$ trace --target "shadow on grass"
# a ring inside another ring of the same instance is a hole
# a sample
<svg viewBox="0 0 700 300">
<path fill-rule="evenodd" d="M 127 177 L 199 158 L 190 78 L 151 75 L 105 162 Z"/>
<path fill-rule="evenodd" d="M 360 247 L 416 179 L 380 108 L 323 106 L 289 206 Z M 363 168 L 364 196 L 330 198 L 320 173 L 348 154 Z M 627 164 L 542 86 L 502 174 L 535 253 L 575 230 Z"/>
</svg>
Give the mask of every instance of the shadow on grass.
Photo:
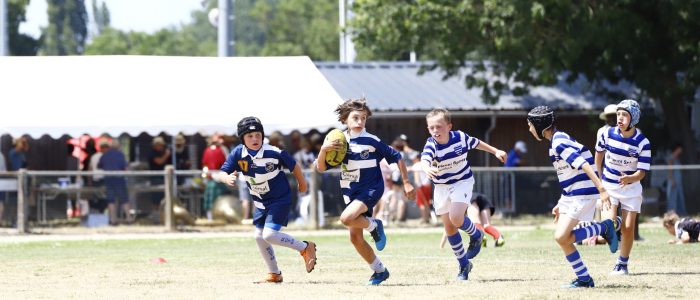
<svg viewBox="0 0 700 300">
<path fill-rule="evenodd" d="M 639 273 L 635 273 L 627 274 L 630 276 L 638 276 L 657 275 L 700 275 L 700 272 L 643 272 Z"/>
<path fill-rule="evenodd" d="M 606 284 L 604 285 L 600 285 L 596 286 L 597 289 L 601 289 L 599 288 L 606 289 L 650 289 L 653 287 L 645 285 L 641 286 L 637 285 L 621 284 Z"/>
</svg>

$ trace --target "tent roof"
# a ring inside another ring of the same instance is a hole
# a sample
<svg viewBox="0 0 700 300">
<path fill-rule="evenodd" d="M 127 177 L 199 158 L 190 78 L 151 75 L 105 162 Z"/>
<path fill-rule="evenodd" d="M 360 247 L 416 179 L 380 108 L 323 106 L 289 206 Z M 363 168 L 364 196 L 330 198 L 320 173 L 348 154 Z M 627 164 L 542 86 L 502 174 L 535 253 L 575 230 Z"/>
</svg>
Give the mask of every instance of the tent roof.
<svg viewBox="0 0 700 300">
<path fill-rule="evenodd" d="M 260 117 L 267 133 L 277 130 L 287 133 L 295 129 L 306 131 L 313 129 L 323 130 L 339 125 L 333 112 L 342 99 L 308 57 L 174 57 L 152 56 L 64 56 L 60 57 L 0 57 L 0 96 L 3 114 L 0 118 L 0 134 L 41 136 L 47 134 L 55 138 L 65 135 L 77 136 L 85 133 L 95 135 L 106 133 L 116 136 L 125 133 L 135 136 L 143 132 L 153 135 L 163 132 L 173 135 L 182 132 L 186 134 L 222 132 L 235 132 L 237 121 L 246 116 Z"/>
</svg>

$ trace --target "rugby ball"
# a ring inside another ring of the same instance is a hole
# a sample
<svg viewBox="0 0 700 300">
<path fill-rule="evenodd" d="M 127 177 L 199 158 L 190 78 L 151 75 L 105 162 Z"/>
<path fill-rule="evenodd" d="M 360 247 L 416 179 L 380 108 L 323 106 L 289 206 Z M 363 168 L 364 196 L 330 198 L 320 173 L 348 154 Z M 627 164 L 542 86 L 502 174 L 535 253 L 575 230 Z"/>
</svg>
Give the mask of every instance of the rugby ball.
<svg viewBox="0 0 700 300">
<path fill-rule="evenodd" d="M 348 144 L 344 134 L 340 129 L 334 129 L 328 133 L 325 138 L 326 141 L 340 141 L 343 147 L 339 150 L 330 150 L 326 152 L 325 161 L 327 165 L 331 167 L 335 167 L 342 164 L 347 152 Z"/>
</svg>

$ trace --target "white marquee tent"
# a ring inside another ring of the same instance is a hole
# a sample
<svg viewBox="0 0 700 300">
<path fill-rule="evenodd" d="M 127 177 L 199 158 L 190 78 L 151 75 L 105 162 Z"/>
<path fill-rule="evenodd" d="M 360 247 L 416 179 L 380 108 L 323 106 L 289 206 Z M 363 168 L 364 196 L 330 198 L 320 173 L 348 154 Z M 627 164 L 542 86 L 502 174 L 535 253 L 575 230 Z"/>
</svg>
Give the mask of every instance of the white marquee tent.
<svg viewBox="0 0 700 300">
<path fill-rule="evenodd" d="M 36 138 L 46 134 L 56 138 L 66 134 L 76 137 L 85 133 L 92 135 L 106 133 L 115 136 L 125 133 L 135 136 L 143 132 L 153 135 L 163 132 L 173 135 L 182 132 L 186 134 L 222 132 L 235 132 L 236 123 L 245 116 L 258 116 L 264 124 L 266 133 L 278 130 L 287 133 L 295 129 L 306 131 L 314 128 L 322 131 L 339 124 L 333 111 L 342 100 L 308 57 L 176 57 L 142 56 L 66 56 L 62 57 L 0 57 L 0 133 L 15 136 L 26 134 Z"/>
</svg>

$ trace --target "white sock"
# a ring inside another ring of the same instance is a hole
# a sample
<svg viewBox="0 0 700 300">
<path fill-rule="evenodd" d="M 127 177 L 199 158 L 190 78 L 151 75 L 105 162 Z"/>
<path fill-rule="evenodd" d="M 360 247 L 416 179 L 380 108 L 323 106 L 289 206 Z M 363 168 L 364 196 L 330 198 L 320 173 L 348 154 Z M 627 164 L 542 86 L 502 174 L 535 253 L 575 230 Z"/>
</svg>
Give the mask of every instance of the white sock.
<svg viewBox="0 0 700 300">
<path fill-rule="evenodd" d="M 297 251 L 301 251 L 305 249 L 307 245 L 305 242 L 298 240 L 287 234 L 266 227 L 262 232 L 262 236 L 265 241 L 271 244 L 278 245 L 297 250 Z"/>
<path fill-rule="evenodd" d="M 378 256 L 375 256 L 375 257 L 374 261 L 370 264 L 370 268 L 375 272 L 380 273 L 384 272 L 386 269 L 382 262 L 380 260 Z"/>
<path fill-rule="evenodd" d="M 212 212 L 213 211 L 209 210 L 206 212 L 207 218 L 208 220 L 212 220 Z"/>
<path fill-rule="evenodd" d="M 268 267 L 269 273 L 275 273 L 279 274 L 280 272 L 277 263 L 273 248 L 269 243 L 264 240 L 262 234 L 263 230 L 256 227 L 255 232 L 255 239 L 260 253 Z"/>
<path fill-rule="evenodd" d="M 369 232 L 373 231 L 377 226 L 375 219 L 370 217 L 367 217 L 367 218 L 369 222 L 369 226 L 364 229 L 367 230 Z"/>
</svg>

